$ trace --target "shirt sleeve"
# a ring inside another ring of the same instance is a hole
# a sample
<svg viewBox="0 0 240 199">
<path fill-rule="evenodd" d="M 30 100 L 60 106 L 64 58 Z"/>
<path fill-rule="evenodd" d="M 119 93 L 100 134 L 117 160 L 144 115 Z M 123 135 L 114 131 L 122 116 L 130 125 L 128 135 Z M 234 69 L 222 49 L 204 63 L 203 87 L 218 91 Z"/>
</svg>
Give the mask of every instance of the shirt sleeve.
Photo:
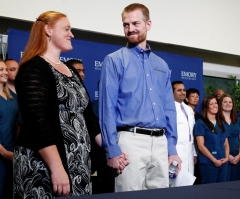
<svg viewBox="0 0 240 199">
<path fill-rule="evenodd" d="M 204 136 L 205 134 L 205 129 L 203 121 L 200 119 L 195 123 L 194 130 L 194 136 Z"/>
<path fill-rule="evenodd" d="M 53 130 L 50 123 L 53 118 L 50 118 L 48 111 L 54 111 L 54 107 L 50 107 L 51 100 L 54 100 L 50 97 L 51 95 L 51 91 L 50 87 L 56 85 L 52 85 L 48 78 L 49 77 L 42 65 L 37 62 L 31 61 L 21 66 L 15 81 L 15 85 L 18 96 L 18 101 L 23 123 L 19 137 L 21 139 L 30 147 L 35 150 L 39 150 L 48 146 L 54 145 L 56 144 L 56 140 L 54 136 Z"/>
<path fill-rule="evenodd" d="M 102 142 L 103 146 L 107 152 L 107 158 L 112 158 L 118 156 L 122 154 L 122 152 L 118 144 L 118 136 L 116 128 L 117 114 L 117 104 L 119 85 L 119 80 L 118 71 L 116 65 L 112 59 L 111 57 L 107 56 L 104 60 L 102 68 L 99 86 L 99 119 L 102 136 Z"/>
</svg>

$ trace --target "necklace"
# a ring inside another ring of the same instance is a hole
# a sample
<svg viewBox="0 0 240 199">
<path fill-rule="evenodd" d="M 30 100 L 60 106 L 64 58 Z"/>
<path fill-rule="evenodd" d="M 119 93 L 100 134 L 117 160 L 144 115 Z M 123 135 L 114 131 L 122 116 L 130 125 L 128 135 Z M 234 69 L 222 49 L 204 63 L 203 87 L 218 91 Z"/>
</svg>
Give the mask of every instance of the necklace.
<svg viewBox="0 0 240 199">
<path fill-rule="evenodd" d="M 61 62 L 60 60 L 57 62 L 55 62 L 42 53 L 43 56 L 52 62 L 58 65 L 62 63 Z"/>
</svg>

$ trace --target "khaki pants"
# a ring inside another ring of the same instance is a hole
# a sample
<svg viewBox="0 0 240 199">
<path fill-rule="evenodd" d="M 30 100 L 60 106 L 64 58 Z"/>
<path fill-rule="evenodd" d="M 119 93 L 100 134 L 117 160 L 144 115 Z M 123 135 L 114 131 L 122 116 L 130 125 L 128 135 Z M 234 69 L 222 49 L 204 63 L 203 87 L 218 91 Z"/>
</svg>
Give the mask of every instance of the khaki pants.
<svg viewBox="0 0 240 199">
<path fill-rule="evenodd" d="M 129 132 L 123 131 L 119 131 L 119 145 L 123 151 L 127 153 L 130 163 L 123 171 L 115 180 L 115 192 L 129 191 L 160 188 L 164 188 L 169 186 L 168 165 L 168 157 L 167 140 L 165 135 L 159 137 Z"/>
</svg>

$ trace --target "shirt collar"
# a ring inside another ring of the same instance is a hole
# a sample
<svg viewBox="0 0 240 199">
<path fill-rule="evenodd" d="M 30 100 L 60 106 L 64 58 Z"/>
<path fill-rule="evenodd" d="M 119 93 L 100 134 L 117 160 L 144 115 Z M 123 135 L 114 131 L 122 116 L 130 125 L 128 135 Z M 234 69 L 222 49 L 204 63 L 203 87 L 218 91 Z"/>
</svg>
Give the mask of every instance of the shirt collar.
<svg viewBox="0 0 240 199">
<path fill-rule="evenodd" d="M 126 47 L 130 49 L 136 54 L 138 55 L 142 53 L 146 53 L 149 57 L 149 55 L 151 51 L 151 49 L 149 45 L 147 44 L 146 43 L 147 47 L 147 50 L 145 50 L 141 48 L 137 45 L 131 43 L 127 43 Z"/>
</svg>

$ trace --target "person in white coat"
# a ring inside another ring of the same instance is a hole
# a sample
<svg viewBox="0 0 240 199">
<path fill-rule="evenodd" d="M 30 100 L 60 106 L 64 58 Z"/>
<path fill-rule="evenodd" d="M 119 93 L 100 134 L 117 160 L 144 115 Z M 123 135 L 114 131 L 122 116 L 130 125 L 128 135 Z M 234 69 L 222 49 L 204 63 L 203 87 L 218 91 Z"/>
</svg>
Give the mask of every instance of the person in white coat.
<svg viewBox="0 0 240 199">
<path fill-rule="evenodd" d="M 177 115 L 177 127 L 178 139 L 176 147 L 177 151 L 178 154 L 182 161 L 182 170 L 185 170 L 189 172 L 193 175 L 194 173 L 194 164 L 195 164 L 197 160 L 197 156 L 194 144 L 193 129 L 195 123 L 194 114 L 194 113 L 191 107 L 190 107 L 184 103 L 184 99 L 186 98 L 186 91 L 182 81 L 173 81 L 172 84 L 173 91 L 176 109 Z"/>
</svg>

